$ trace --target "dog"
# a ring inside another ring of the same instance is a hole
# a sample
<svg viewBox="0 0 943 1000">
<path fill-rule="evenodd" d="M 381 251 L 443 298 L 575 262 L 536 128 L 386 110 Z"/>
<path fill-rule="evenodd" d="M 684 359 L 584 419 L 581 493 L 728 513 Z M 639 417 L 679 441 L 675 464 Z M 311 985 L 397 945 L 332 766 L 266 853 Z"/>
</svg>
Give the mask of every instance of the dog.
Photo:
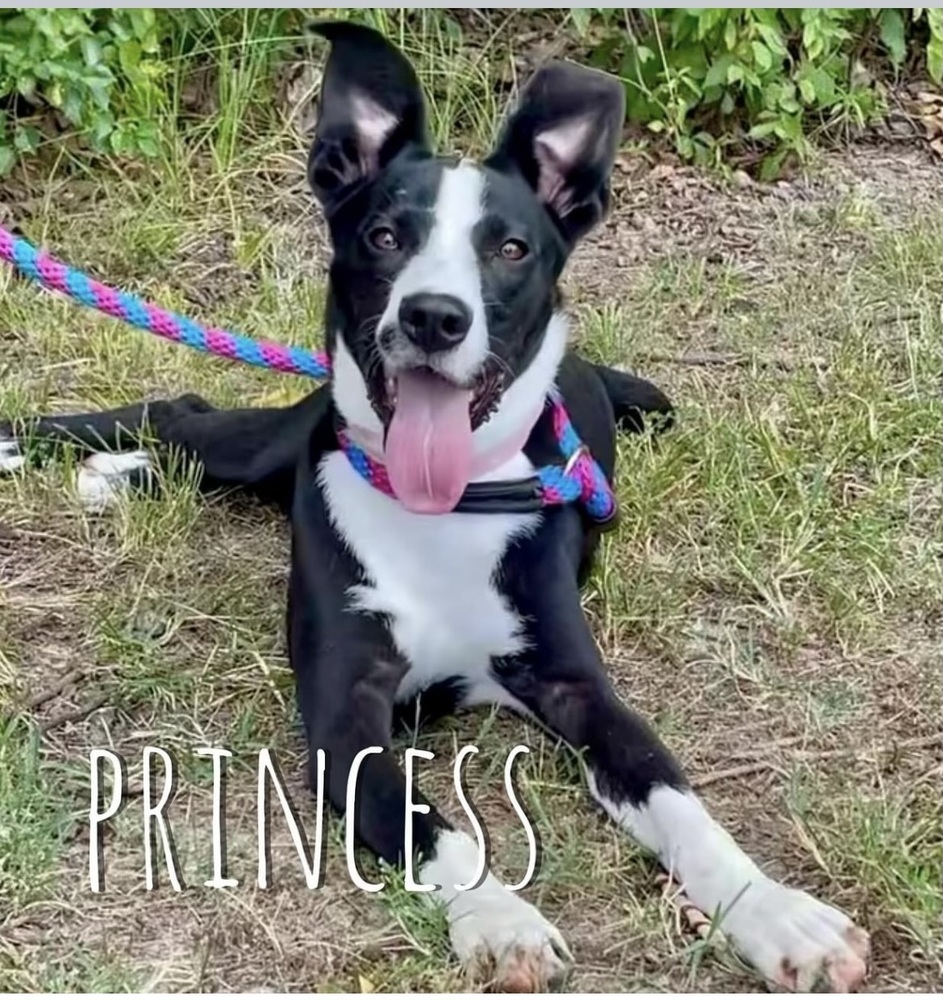
<svg viewBox="0 0 943 1000">
<path fill-rule="evenodd" d="M 612 481 L 618 431 L 638 431 L 674 411 L 665 394 L 643 379 L 586 361 L 570 350 L 558 281 L 571 251 L 608 212 L 610 178 L 625 118 L 623 86 L 607 74 L 558 61 L 537 69 L 508 116 L 494 148 L 481 163 L 440 157 L 430 149 L 425 102 L 415 71 L 403 54 L 378 32 L 347 22 L 326 22 L 316 28 L 330 43 L 306 174 L 333 244 L 325 324 L 333 379 L 290 407 L 221 411 L 195 395 L 97 413 L 33 418 L 0 424 L 0 466 L 16 469 L 29 459 L 23 441 L 66 442 L 86 453 L 77 486 L 90 507 L 101 510 L 125 487 L 146 488 L 165 451 L 182 451 L 199 463 L 204 490 L 238 487 L 281 507 L 290 518 L 292 541 L 287 615 L 290 657 L 310 758 L 327 751 L 326 789 L 333 807 L 343 813 L 349 770 L 365 747 L 385 748 L 361 759 L 354 827 L 358 840 L 391 865 L 405 862 L 407 784 L 389 748 L 396 715 L 419 704 L 423 717 L 478 704 L 500 705 L 533 719 L 581 754 L 589 793 L 616 824 L 674 874 L 695 906 L 716 918 L 731 945 L 772 985 L 806 992 L 819 981 L 838 993 L 854 990 L 866 976 L 869 936 L 842 912 L 766 876 L 707 811 L 652 728 L 616 697 L 580 605 L 580 594 L 604 528 L 573 504 L 529 509 L 514 490 L 540 467 L 558 460 L 546 399 L 558 393 L 582 441 Z M 559 980 L 573 960 L 560 932 L 532 905 L 488 873 L 470 890 L 478 863 L 478 845 L 414 789 L 411 836 L 418 879 L 445 908 L 453 952 L 463 964 L 489 963 L 499 990 L 542 990 Z M 349 437 L 385 464 L 391 489 L 384 491 L 361 475 L 340 443 Z M 145 431 L 158 441 L 151 451 L 134 450 Z"/>
</svg>

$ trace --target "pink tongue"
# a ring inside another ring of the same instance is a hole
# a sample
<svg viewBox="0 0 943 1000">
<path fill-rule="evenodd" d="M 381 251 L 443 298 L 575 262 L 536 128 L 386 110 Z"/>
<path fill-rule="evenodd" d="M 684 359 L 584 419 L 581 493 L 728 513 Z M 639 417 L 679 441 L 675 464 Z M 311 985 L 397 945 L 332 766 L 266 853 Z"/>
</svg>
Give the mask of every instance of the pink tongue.
<svg viewBox="0 0 943 1000">
<path fill-rule="evenodd" d="M 387 469 L 394 492 L 406 508 L 416 513 L 433 514 L 447 513 L 455 507 L 469 481 L 472 462 L 472 435 L 469 412 L 471 392 L 457 387 L 430 372 L 411 371 L 398 374 L 396 408 L 386 436 L 385 453 Z"/>
</svg>

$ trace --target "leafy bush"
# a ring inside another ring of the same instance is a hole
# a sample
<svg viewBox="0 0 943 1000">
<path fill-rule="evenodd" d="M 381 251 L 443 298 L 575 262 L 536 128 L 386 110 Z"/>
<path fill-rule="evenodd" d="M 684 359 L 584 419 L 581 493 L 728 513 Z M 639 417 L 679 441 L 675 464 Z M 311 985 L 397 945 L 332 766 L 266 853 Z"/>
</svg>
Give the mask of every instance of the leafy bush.
<svg viewBox="0 0 943 1000">
<path fill-rule="evenodd" d="M 788 155 L 805 156 L 818 130 L 864 123 L 882 113 L 884 101 L 880 78 L 918 68 L 939 84 L 943 75 L 943 11 L 938 9 L 562 8 L 573 41 L 589 41 L 593 62 L 620 75 L 626 84 L 630 120 L 668 137 L 685 158 L 719 162 L 727 158 L 758 161 L 764 177 L 778 173 Z M 213 8 L 16 8 L 0 10 L 0 175 L 21 156 L 34 152 L 45 137 L 72 131 L 85 149 L 122 156 L 158 154 L 165 126 L 187 109 L 186 75 L 196 67 L 211 69 L 220 107 L 215 117 L 200 107 L 198 129 L 213 136 L 216 150 L 230 159 L 253 112 L 270 113 L 276 66 L 299 41 L 306 16 L 345 14 L 384 24 L 407 45 L 442 36 L 430 56 L 458 45 L 459 25 L 448 9 L 400 10 Z M 497 102 L 475 96 L 492 81 L 486 59 L 461 81 L 468 67 L 437 56 L 436 65 L 448 67 L 435 75 L 444 115 L 466 126 L 493 112 Z M 508 13 L 497 11 L 495 29 Z M 552 8 L 542 16 L 561 18 Z"/>
<path fill-rule="evenodd" d="M 776 175 L 790 153 L 802 158 L 809 150 L 809 134 L 821 127 L 864 124 L 884 111 L 883 94 L 866 65 L 900 71 L 910 55 L 916 55 L 935 84 L 943 79 L 943 13 L 940 9 L 758 8 L 651 8 L 646 11 L 605 8 L 570 9 L 579 33 L 599 37 L 591 56 L 598 65 L 619 73 L 626 83 L 629 119 L 669 135 L 684 158 L 720 160 L 728 147 L 753 147 L 762 158 L 761 175 Z"/>
<path fill-rule="evenodd" d="M 33 152 L 43 137 L 35 123 L 37 113 L 49 108 L 79 133 L 92 149 L 117 153 L 135 152 L 153 155 L 157 150 L 155 125 L 149 108 L 158 93 L 156 87 L 163 68 L 159 60 L 160 40 L 155 12 L 151 9 L 89 9 L 35 8 L 0 11 L 0 173 L 9 169 L 18 153 Z"/>
</svg>

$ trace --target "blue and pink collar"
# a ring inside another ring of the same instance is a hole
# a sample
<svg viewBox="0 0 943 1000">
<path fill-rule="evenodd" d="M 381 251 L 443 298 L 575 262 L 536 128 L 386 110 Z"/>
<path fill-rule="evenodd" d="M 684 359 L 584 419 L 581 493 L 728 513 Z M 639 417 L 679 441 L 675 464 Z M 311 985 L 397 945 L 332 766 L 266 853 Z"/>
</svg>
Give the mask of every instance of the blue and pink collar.
<svg viewBox="0 0 943 1000">
<path fill-rule="evenodd" d="M 607 529 L 615 526 L 618 510 L 616 497 L 603 471 L 577 433 L 560 398 L 552 393 L 546 401 L 561 461 L 543 466 L 530 476 L 511 480 L 477 481 L 469 484 L 453 511 L 459 513 L 532 513 L 545 508 L 573 503 L 579 505 L 592 522 Z M 381 450 L 373 436 L 352 427 L 338 430 L 338 441 L 352 467 L 372 486 L 391 497 L 396 496 L 381 457 Z M 493 469 L 521 449 L 523 442 L 515 442 L 509 454 L 492 453 L 490 465 Z"/>
</svg>

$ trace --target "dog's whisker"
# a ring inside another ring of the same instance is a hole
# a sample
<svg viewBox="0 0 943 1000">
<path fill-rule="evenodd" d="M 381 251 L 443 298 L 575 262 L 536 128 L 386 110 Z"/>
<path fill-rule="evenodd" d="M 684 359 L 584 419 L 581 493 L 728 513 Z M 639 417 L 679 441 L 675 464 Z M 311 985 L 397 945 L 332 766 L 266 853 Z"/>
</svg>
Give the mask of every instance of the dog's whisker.
<svg viewBox="0 0 943 1000">
<path fill-rule="evenodd" d="M 494 362 L 499 369 L 511 379 L 513 380 L 514 376 L 514 371 L 506 361 L 497 354 L 490 350 L 489 351 L 486 358 L 486 362 L 490 361 Z"/>
</svg>

